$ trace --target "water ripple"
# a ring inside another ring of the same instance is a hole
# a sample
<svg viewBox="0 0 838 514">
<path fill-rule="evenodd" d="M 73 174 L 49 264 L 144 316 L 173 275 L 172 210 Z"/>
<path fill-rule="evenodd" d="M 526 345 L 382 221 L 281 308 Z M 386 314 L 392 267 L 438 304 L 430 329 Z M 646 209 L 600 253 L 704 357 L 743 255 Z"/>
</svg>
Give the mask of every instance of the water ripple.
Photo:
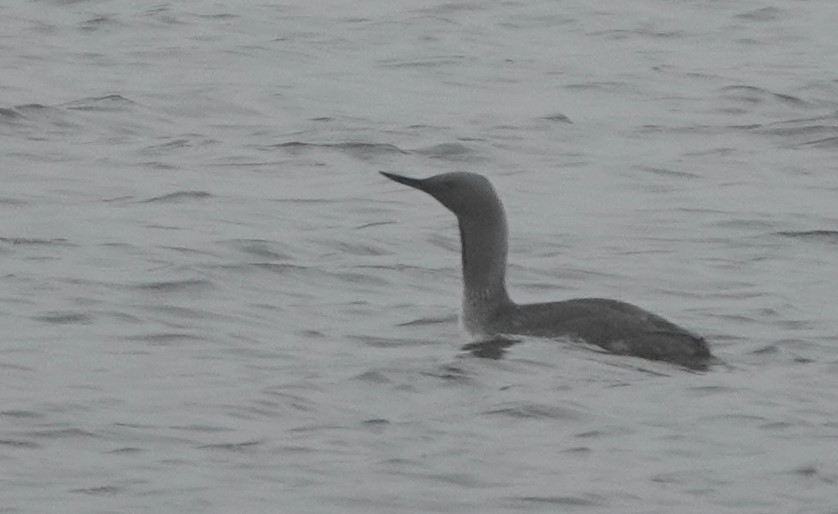
<svg viewBox="0 0 838 514">
<path fill-rule="evenodd" d="M 52 312 L 36 316 L 33 318 L 47 323 L 58 324 L 88 324 L 92 322 L 92 317 L 89 313 L 75 312 Z"/>
<path fill-rule="evenodd" d="M 70 492 L 88 495 L 99 496 L 114 496 L 123 492 L 125 488 L 120 486 L 107 485 L 105 486 L 100 486 L 88 488 L 71 489 Z"/>
<path fill-rule="evenodd" d="M 576 420 L 581 418 L 580 414 L 578 410 L 569 408 L 524 401 L 522 402 L 514 402 L 502 407 L 495 408 L 482 413 L 488 415 L 498 415 L 519 418 L 569 420 Z"/>
<path fill-rule="evenodd" d="M 838 230 L 810 230 L 808 231 L 786 231 L 776 232 L 777 235 L 794 239 L 803 240 L 807 240 L 825 242 L 834 244 L 838 244 Z"/>
<path fill-rule="evenodd" d="M 66 103 L 61 106 L 70 110 L 86 111 L 119 112 L 126 111 L 136 106 L 136 103 L 118 94 L 113 94 L 100 97 L 90 97 Z"/>
<path fill-rule="evenodd" d="M 536 504 L 551 505 L 556 508 L 569 507 L 581 507 L 606 506 L 610 504 L 604 496 L 592 494 L 591 495 L 581 496 L 528 496 L 514 497 L 508 498 L 512 501 L 528 504 Z"/>
<path fill-rule="evenodd" d="M 477 156 L 476 152 L 472 149 L 465 145 L 460 143 L 443 143 L 415 150 L 415 152 L 430 158 L 457 161 L 468 161 L 475 160 Z"/>
<path fill-rule="evenodd" d="M 294 152 L 325 149 L 323 150 L 335 150 L 346 153 L 354 157 L 365 160 L 380 156 L 395 154 L 404 154 L 409 153 L 394 145 L 382 143 L 355 142 L 335 143 L 312 143 L 297 141 L 276 144 L 272 147 L 283 149 Z"/>
<path fill-rule="evenodd" d="M 61 238 L 47 239 L 14 237 L 0 237 L 0 242 L 15 246 L 40 246 L 44 245 L 49 246 L 66 246 L 64 247 L 78 246 L 65 239 Z"/>
<path fill-rule="evenodd" d="M 245 442 L 227 443 L 218 443 L 199 446 L 198 448 L 203 449 L 239 452 L 246 451 L 257 447 L 263 445 L 263 442 L 259 441 L 243 441 Z"/>
<path fill-rule="evenodd" d="M 158 196 L 139 201 L 139 203 L 174 203 L 197 200 L 203 200 L 214 197 L 212 194 L 204 191 L 179 191 Z"/>
<path fill-rule="evenodd" d="M 135 284 L 129 287 L 140 290 L 145 290 L 164 293 L 200 291 L 213 286 L 211 280 L 201 279 L 184 279 L 182 280 L 154 281 Z"/>
</svg>

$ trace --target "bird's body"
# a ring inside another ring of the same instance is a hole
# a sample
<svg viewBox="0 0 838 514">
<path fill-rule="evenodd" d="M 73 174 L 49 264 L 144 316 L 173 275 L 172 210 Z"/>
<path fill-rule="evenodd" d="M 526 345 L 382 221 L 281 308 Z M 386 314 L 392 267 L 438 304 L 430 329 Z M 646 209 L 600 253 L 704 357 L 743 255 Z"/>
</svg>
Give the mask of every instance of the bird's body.
<svg viewBox="0 0 838 514">
<path fill-rule="evenodd" d="M 443 174 L 424 179 L 415 179 L 382 172 L 388 178 L 421 190 L 433 196 L 457 216 L 460 228 L 464 286 L 462 312 L 463 325 L 472 336 L 489 338 L 501 335 L 525 335 L 543 337 L 561 337 L 596 345 L 614 353 L 670 362 L 697 369 L 705 368 L 713 359 L 705 340 L 652 313 L 631 304 L 616 300 L 597 298 L 586 298 L 547 303 L 517 304 L 509 298 L 505 282 L 508 241 L 506 218 L 502 204 L 488 179 L 478 174 L 461 172 Z"/>
</svg>

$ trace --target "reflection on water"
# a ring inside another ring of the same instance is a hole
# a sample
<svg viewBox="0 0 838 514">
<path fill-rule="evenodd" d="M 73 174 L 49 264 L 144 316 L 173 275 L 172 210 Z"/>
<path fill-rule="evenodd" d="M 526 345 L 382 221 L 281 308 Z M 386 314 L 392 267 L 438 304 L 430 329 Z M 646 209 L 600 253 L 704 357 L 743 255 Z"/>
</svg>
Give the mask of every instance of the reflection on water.
<svg viewBox="0 0 838 514">
<path fill-rule="evenodd" d="M 521 342 L 521 339 L 514 339 L 503 336 L 497 336 L 491 339 L 471 342 L 462 346 L 462 350 L 470 353 L 476 357 L 497 360 L 503 358 L 508 349 L 512 346 Z"/>
</svg>

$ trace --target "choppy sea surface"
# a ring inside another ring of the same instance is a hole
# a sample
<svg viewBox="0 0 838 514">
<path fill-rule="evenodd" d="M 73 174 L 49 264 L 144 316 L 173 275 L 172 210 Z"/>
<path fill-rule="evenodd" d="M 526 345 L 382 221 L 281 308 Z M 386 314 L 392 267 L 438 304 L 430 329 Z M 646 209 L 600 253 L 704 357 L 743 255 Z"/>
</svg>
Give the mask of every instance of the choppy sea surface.
<svg viewBox="0 0 838 514">
<path fill-rule="evenodd" d="M 0 513 L 244 512 L 357 513 L 541 512 L 838 512 L 838 74 L 838 12 L 833 1 L 625 1 L 166 2 L 8 0 L 0 8 Z M 600 295 L 640 305 L 708 338 L 723 364 L 705 373 L 600 352 L 564 341 L 527 339 L 492 357 L 469 352 L 456 320 L 460 294 L 459 241 L 455 218 L 430 197 L 382 178 L 379 169 L 420 177 L 458 169 L 483 173 L 493 181 L 511 217 L 510 291 L 521 303 Z"/>
</svg>

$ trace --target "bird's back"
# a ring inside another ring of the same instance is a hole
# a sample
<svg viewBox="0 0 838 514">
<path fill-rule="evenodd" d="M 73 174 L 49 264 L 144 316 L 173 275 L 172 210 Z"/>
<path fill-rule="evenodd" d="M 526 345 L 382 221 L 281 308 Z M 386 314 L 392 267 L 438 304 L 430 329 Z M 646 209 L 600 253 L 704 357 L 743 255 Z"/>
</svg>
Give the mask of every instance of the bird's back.
<svg viewBox="0 0 838 514">
<path fill-rule="evenodd" d="M 616 300 L 596 298 L 584 298 L 557 302 L 519 305 L 512 305 L 497 314 L 492 323 L 492 330 L 501 333 L 547 337 L 566 337 L 599 346 L 614 353 L 670 362 L 696 369 L 704 369 L 712 359 L 708 345 L 704 339 L 654 314 L 634 305 Z"/>
</svg>

